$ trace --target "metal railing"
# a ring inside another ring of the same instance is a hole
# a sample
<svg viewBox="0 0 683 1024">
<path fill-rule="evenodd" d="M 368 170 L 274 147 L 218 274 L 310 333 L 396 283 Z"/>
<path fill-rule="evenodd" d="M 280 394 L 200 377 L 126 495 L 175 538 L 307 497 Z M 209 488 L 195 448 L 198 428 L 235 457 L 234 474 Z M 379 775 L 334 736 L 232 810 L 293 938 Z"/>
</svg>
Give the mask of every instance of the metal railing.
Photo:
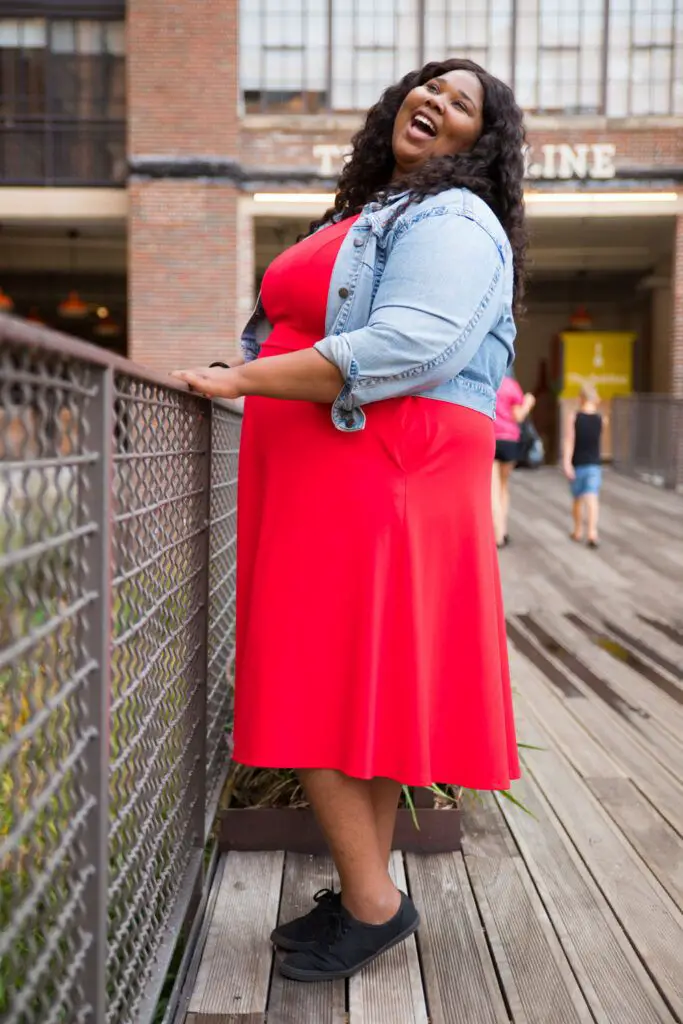
<svg viewBox="0 0 683 1024">
<path fill-rule="evenodd" d="M 236 483 L 240 417 L 126 361 L 50 331 L 0 315 L 0 965 L 0 1019 L 7 1024 L 149 1024 L 178 938 L 201 895 L 205 851 L 230 755 L 236 552 Z"/>
<path fill-rule="evenodd" d="M 678 489 L 683 487 L 683 400 L 666 395 L 636 394 L 612 399 L 611 419 L 614 467 L 621 472 L 665 488 Z"/>
</svg>

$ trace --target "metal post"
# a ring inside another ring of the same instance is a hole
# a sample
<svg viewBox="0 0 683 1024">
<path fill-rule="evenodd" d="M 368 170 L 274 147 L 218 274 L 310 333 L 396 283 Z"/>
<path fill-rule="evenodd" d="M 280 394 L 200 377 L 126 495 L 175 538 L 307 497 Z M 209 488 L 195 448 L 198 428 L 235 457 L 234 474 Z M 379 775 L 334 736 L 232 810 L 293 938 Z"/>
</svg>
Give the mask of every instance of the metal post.
<svg viewBox="0 0 683 1024">
<path fill-rule="evenodd" d="M 510 83 L 513 90 L 516 90 L 517 76 L 518 22 L 519 15 L 518 6 L 518 0 L 513 0 L 512 7 L 512 15 L 511 38 L 510 42 L 511 46 L 511 66 Z"/>
<path fill-rule="evenodd" d="M 417 10 L 418 12 L 418 62 L 419 66 L 423 66 L 425 62 L 425 49 L 426 27 L 426 13 L 425 0 L 418 0 Z"/>
<path fill-rule="evenodd" d="M 85 927 L 92 937 L 83 974 L 85 999 L 92 1009 L 91 1024 L 106 1024 L 106 986 L 108 899 L 109 710 L 111 669 L 111 505 L 113 465 L 113 415 L 114 385 L 112 368 L 96 367 L 92 370 L 98 391 L 88 406 L 89 444 L 99 457 L 89 468 L 90 481 L 87 518 L 96 525 L 83 575 L 85 589 L 95 595 L 84 611 L 84 655 L 94 659 L 97 668 L 88 677 L 84 712 L 87 726 L 96 733 L 86 752 L 85 786 L 95 801 L 93 817 L 84 837 L 88 864 L 94 869 L 88 881 L 84 896 L 85 910 Z"/>
<path fill-rule="evenodd" d="M 199 683 L 195 697 L 193 712 L 193 726 L 196 730 L 192 750 L 192 757 L 196 781 L 195 790 L 197 797 L 192 816 L 192 826 L 195 846 L 203 848 L 207 838 L 205 821 L 207 802 L 207 720 L 209 645 L 210 602 L 211 512 L 212 440 L 213 426 L 212 403 L 208 401 L 204 403 L 201 420 L 202 428 L 201 448 L 203 453 L 198 468 L 198 473 L 201 496 L 199 500 L 198 518 L 202 524 L 202 532 L 199 543 L 199 556 L 202 569 L 199 579 L 201 607 L 201 647 L 197 668 Z"/>
<path fill-rule="evenodd" d="M 604 4 L 603 13 L 603 19 L 601 65 L 600 114 L 606 117 L 608 106 L 609 55 L 610 37 L 610 4 L 609 0 L 603 0 Z"/>
</svg>

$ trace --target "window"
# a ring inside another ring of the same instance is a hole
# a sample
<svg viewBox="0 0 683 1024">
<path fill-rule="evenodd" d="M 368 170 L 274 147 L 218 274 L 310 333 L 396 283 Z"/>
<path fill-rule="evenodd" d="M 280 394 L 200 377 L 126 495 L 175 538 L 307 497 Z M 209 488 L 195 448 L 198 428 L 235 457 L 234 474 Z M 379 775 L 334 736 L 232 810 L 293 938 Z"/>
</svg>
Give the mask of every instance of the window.
<svg viewBox="0 0 683 1024">
<path fill-rule="evenodd" d="M 276 111 L 294 113 L 314 113 L 326 108 L 341 111 L 362 109 L 375 101 L 383 89 L 419 62 L 418 0 L 294 0 L 241 0 L 241 78 L 247 112 Z"/>
<path fill-rule="evenodd" d="M 331 107 L 336 110 L 350 110 L 366 109 L 378 100 L 383 90 L 420 64 L 419 44 L 420 36 L 416 0 L 376 0 L 372 3 L 362 0 L 340 0 L 332 6 L 332 70 Z"/>
<path fill-rule="evenodd" d="M 517 99 L 523 108 L 543 113 L 587 114 L 600 112 L 603 108 L 603 69 L 605 0 L 583 0 L 579 3 L 568 3 L 564 0 L 518 0 L 517 46 L 515 61 L 515 83 Z"/>
<path fill-rule="evenodd" d="M 125 177 L 125 83 L 124 26 L 122 21 L 60 18 L 0 19 L 0 177 L 6 182 L 29 183 L 106 183 L 123 181 Z"/>
<path fill-rule="evenodd" d="M 609 110 L 614 116 L 683 113 L 683 11 L 678 0 L 612 0 L 607 94 Z"/>
<path fill-rule="evenodd" d="M 430 54 L 441 54 L 445 52 L 449 55 L 468 58 L 482 65 L 493 74 L 511 84 L 513 76 L 513 22 L 514 0 L 425 0 L 425 53 L 430 60 Z"/>
<path fill-rule="evenodd" d="M 313 113 L 329 105 L 328 68 L 328 44 L 329 22 L 328 0 L 242 0 L 240 21 L 242 84 L 247 112 L 276 111 L 294 113 Z"/>
<path fill-rule="evenodd" d="M 427 60 L 457 55 L 469 57 L 514 86 L 518 101 L 528 111 L 551 114 L 607 114 L 611 116 L 683 113 L 683 8 L 681 0 L 241 0 L 242 82 L 247 112 L 268 111 L 298 113 L 363 110 L 376 101 L 384 88 Z"/>
<path fill-rule="evenodd" d="M 35 115 L 40 116 L 44 113 L 46 104 L 45 70 L 46 64 L 46 25 L 43 19 L 16 20 L 4 19 L 0 21 L 0 117 L 4 119 Z"/>
</svg>

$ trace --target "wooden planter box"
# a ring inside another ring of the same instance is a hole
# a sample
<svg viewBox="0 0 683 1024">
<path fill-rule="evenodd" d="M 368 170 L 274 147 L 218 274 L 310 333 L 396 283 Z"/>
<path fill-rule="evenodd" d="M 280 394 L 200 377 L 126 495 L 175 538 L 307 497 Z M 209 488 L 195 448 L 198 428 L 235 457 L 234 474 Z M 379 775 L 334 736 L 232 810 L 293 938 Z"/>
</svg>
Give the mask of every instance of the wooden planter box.
<svg viewBox="0 0 683 1024">
<path fill-rule="evenodd" d="M 218 839 L 220 851 L 265 851 L 282 850 L 305 854 L 323 854 L 328 851 L 311 809 L 277 809 L 257 808 L 252 809 L 228 809 L 220 812 L 218 823 Z M 460 811 L 456 809 L 434 809 L 431 793 L 427 790 L 416 790 L 414 799 L 420 828 L 416 829 L 411 813 L 406 809 L 399 809 L 393 849 L 407 852 L 424 853 L 452 852 L 460 849 Z"/>
</svg>

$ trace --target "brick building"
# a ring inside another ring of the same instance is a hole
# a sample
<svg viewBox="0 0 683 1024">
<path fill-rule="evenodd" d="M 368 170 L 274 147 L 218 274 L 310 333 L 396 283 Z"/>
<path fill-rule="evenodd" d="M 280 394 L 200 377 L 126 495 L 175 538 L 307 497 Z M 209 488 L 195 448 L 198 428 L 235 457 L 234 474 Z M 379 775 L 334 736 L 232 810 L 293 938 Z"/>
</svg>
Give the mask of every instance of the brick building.
<svg viewBox="0 0 683 1024">
<path fill-rule="evenodd" d="M 471 56 L 511 83 L 528 114 L 528 208 L 532 233 L 532 274 L 525 318 L 520 324 L 518 372 L 524 386 L 535 388 L 552 363 L 554 339 L 582 308 L 596 329 L 633 331 L 637 335 L 636 389 L 683 393 L 683 0 L 371 0 L 202 0 L 0 0 L 0 304 L 127 353 L 134 359 L 165 369 L 220 357 L 233 348 L 268 262 L 326 207 L 346 148 L 363 112 L 387 84 L 425 60 L 450 55 Z"/>
</svg>

